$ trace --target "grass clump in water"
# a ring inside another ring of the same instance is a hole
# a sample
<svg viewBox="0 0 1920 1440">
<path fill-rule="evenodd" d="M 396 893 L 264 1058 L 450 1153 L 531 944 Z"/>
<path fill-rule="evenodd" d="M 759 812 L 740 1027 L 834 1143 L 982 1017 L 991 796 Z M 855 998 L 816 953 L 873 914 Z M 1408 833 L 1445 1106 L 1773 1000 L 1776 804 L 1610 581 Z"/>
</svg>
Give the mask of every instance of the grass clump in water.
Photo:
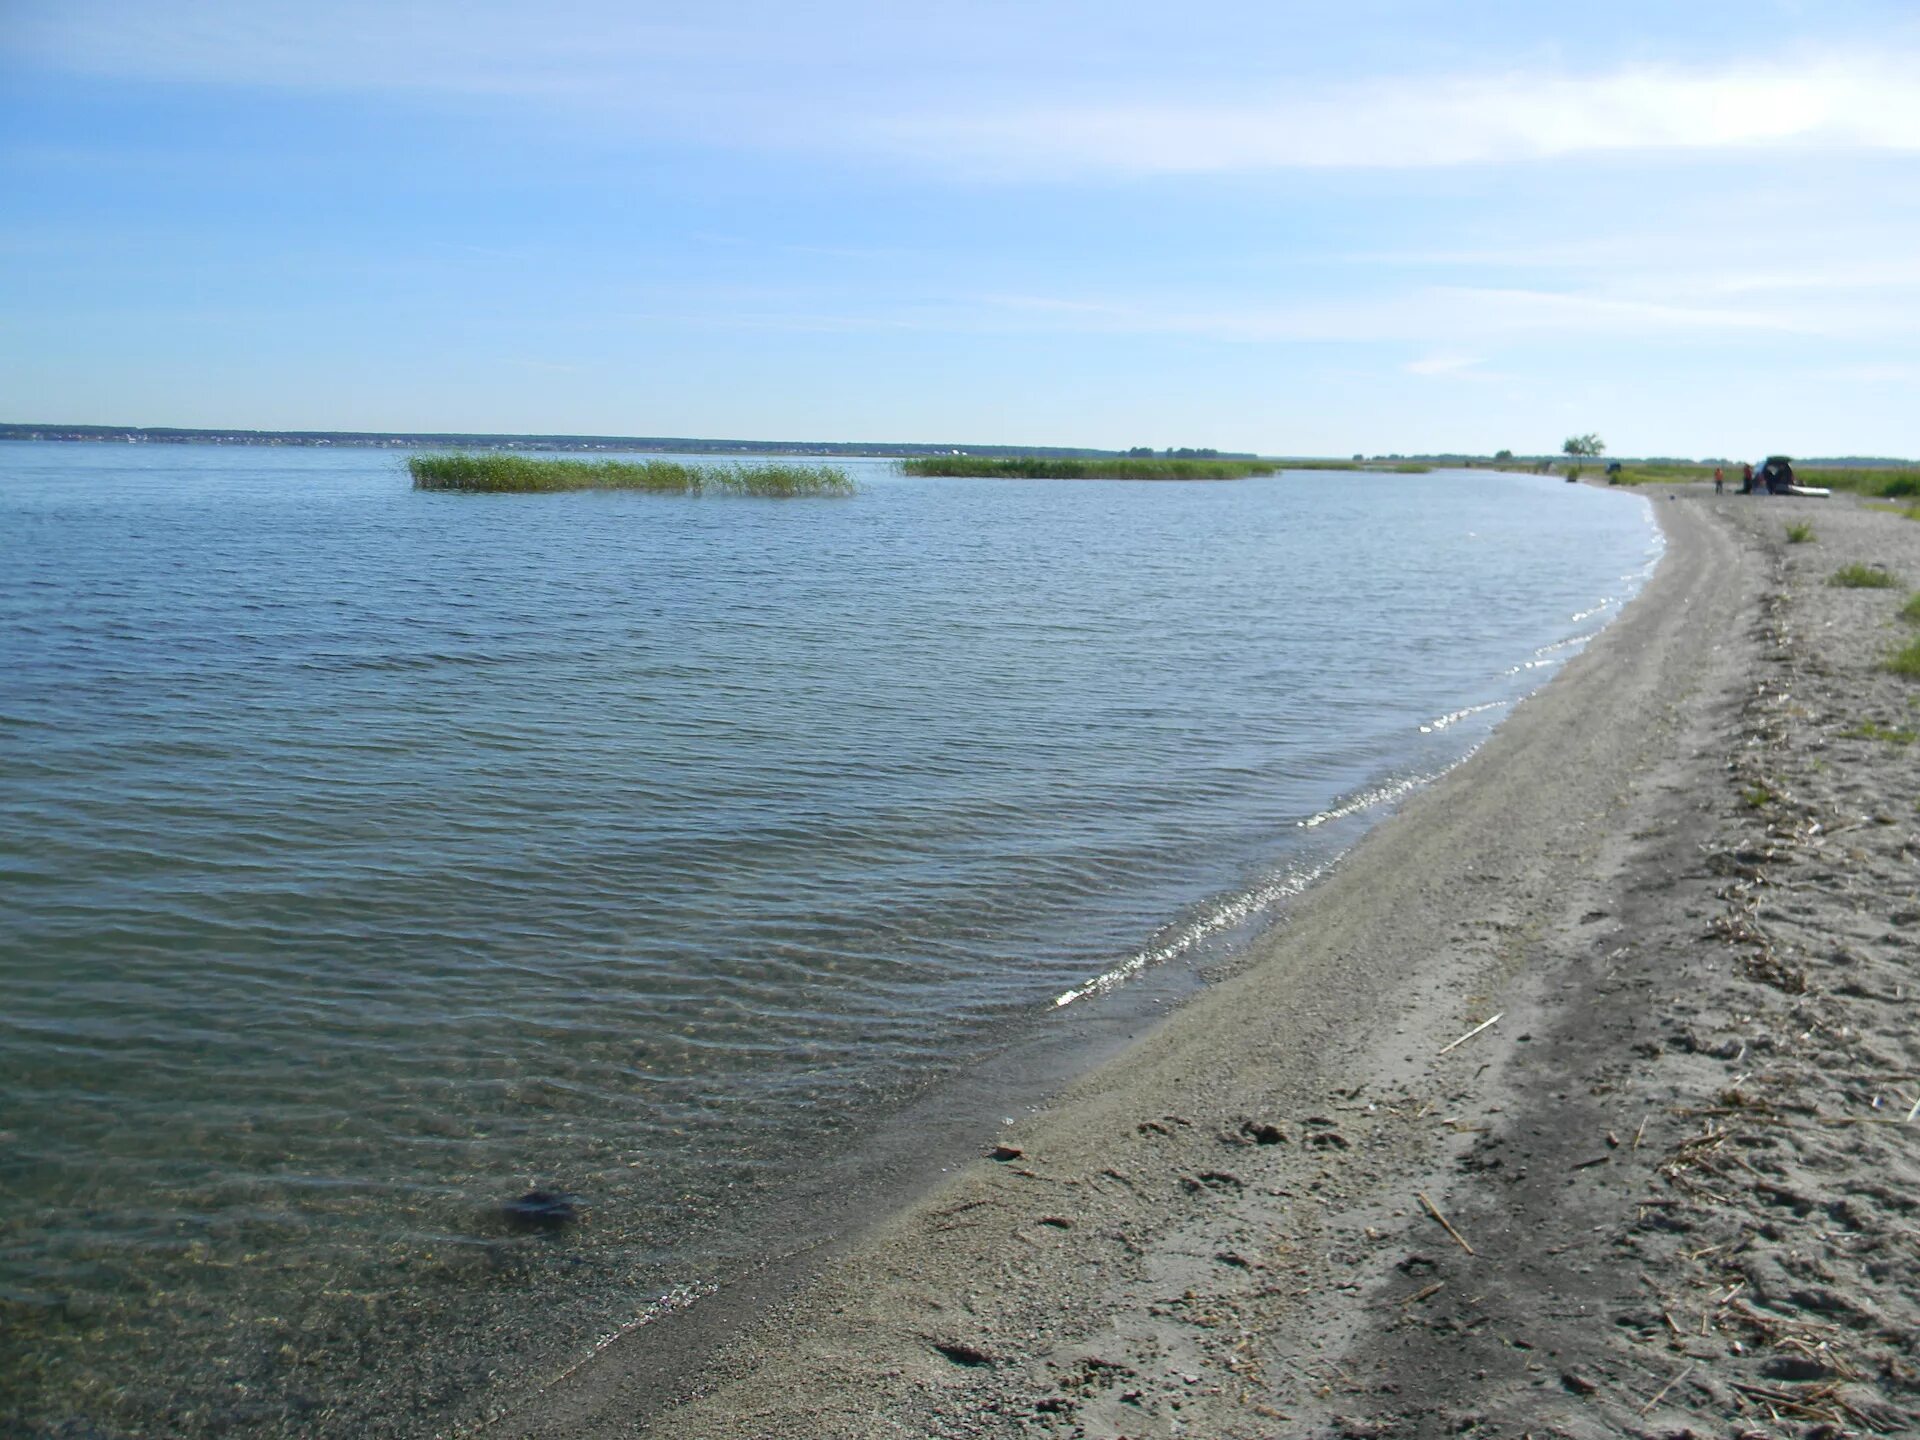
<svg viewBox="0 0 1920 1440">
<path fill-rule="evenodd" d="M 1898 582 L 1892 574 L 1881 568 L 1851 562 L 1835 571 L 1827 580 L 1828 585 L 1841 588 L 1893 588 Z"/>
<path fill-rule="evenodd" d="M 1902 619 L 1913 622 L 1920 623 L 1920 592 L 1915 592 L 1909 598 L 1899 613 Z"/>
<path fill-rule="evenodd" d="M 857 487 L 840 467 L 773 462 L 753 465 L 704 465 L 662 460 L 633 461 L 552 459 L 510 454 L 452 454 L 411 455 L 406 463 L 416 489 L 495 493 L 535 493 L 600 489 L 687 494 L 721 493 L 779 497 L 852 494 Z"/>
<path fill-rule="evenodd" d="M 1812 523 L 1808 522 L 1795 522 L 1788 524 L 1785 528 L 1786 541 L 1793 544 L 1810 542 L 1813 538 L 1814 534 Z"/>
<path fill-rule="evenodd" d="M 1217 480 L 1272 474 L 1282 468 L 1279 462 L 1255 460 L 1209 460 L 1166 458 L 1090 458 L 984 457 L 960 455 L 916 457 L 901 462 L 905 474 L 942 477 L 1089 479 L 1097 478 Z"/>
<path fill-rule="evenodd" d="M 1912 745 L 1920 737 L 1920 732 L 1901 727 L 1889 727 L 1868 719 L 1841 733 L 1843 737 L 1873 740 L 1900 746 Z"/>
</svg>

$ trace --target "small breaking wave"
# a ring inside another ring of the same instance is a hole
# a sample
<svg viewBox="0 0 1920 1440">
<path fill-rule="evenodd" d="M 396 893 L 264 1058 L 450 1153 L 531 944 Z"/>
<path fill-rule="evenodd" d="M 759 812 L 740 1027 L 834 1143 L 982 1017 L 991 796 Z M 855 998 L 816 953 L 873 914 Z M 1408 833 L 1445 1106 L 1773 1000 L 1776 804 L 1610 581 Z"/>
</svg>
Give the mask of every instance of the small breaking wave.
<svg viewBox="0 0 1920 1440">
<path fill-rule="evenodd" d="M 612 1330 L 600 1334 L 582 1355 L 555 1377 L 554 1383 L 565 1380 L 583 1368 L 604 1351 L 635 1331 L 667 1316 L 690 1308 L 701 1300 L 718 1292 L 719 1286 L 713 1280 L 701 1279 L 672 1287 L 647 1304 L 631 1319 Z"/>
<path fill-rule="evenodd" d="M 1506 707 L 1513 702 L 1505 700 L 1497 700 L 1471 706 L 1448 713 L 1419 726 L 1420 733 L 1425 734 L 1437 732 L 1481 713 Z"/>
<path fill-rule="evenodd" d="M 1179 929 L 1164 942 L 1144 948 L 1115 967 L 1056 996 L 1049 1008 L 1058 1009 L 1093 995 L 1106 994 L 1149 967 L 1178 958 L 1208 938 L 1240 926 L 1288 898 L 1301 893 L 1325 871 L 1322 865 L 1291 873 L 1257 888 L 1218 900 L 1203 915 Z"/>
<path fill-rule="evenodd" d="M 1504 674 L 1511 676 L 1561 663 L 1598 636 L 1599 630 L 1568 638 L 1539 648 L 1533 652 L 1533 658 L 1509 668 Z"/>
<path fill-rule="evenodd" d="M 1314 829 L 1331 822 L 1349 817 L 1397 800 L 1438 778 L 1443 771 L 1413 775 L 1359 793 L 1349 800 L 1333 808 L 1296 822 L 1299 828 Z"/>
</svg>

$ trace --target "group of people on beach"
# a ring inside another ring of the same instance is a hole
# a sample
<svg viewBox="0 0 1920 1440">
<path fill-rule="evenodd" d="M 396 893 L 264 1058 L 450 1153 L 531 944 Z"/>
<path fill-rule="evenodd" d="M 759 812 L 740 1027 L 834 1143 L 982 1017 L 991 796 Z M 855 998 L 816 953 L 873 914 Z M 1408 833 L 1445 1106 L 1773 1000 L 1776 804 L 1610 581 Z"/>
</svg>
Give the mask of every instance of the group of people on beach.
<svg viewBox="0 0 1920 1440">
<path fill-rule="evenodd" d="M 1762 470 L 1757 472 L 1751 463 L 1742 463 L 1740 494 L 1788 494 L 1793 483 L 1792 465 L 1783 457 L 1773 457 L 1768 460 Z M 1724 493 L 1724 467 L 1716 466 L 1713 473 L 1715 494 Z"/>
</svg>

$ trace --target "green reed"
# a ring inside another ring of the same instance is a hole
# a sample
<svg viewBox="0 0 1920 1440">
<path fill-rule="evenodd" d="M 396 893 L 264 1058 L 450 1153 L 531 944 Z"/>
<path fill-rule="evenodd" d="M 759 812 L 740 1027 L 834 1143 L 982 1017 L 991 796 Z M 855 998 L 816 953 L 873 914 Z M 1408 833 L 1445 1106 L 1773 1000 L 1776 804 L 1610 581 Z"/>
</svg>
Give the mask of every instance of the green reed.
<svg viewBox="0 0 1920 1440">
<path fill-rule="evenodd" d="M 735 494 L 778 497 L 852 494 L 857 487 L 841 467 L 774 462 L 741 466 L 694 464 L 663 460 L 634 461 L 553 459 L 502 453 L 413 454 L 406 462 L 416 489 L 495 493 L 535 493 L 600 489 L 682 494 Z"/>
<path fill-rule="evenodd" d="M 1920 470 L 1909 468 L 1817 468 L 1796 468 L 1795 479 L 1797 484 L 1850 492 L 1868 496 L 1896 498 L 1920 495 Z"/>
<path fill-rule="evenodd" d="M 1258 460 L 1204 460 L 1165 458 L 1095 458 L 983 457 L 961 455 L 917 457 L 900 462 L 905 473 L 923 476 L 1009 478 L 1081 479 L 1085 478 L 1219 480 L 1271 474 L 1283 468 L 1279 462 Z"/>
</svg>

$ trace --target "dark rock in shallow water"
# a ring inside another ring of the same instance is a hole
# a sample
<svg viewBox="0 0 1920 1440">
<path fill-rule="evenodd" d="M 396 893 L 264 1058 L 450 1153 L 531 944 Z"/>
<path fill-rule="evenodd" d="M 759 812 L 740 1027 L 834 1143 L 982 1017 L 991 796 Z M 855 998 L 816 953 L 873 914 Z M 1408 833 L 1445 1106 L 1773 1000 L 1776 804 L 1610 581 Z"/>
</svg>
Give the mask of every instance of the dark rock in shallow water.
<svg viewBox="0 0 1920 1440">
<path fill-rule="evenodd" d="M 580 1210 L 572 1197 L 543 1190 L 534 1190 L 501 1206 L 500 1213 L 510 1228 L 525 1232 L 555 1232 L 569 1227 L 580 1219 Z"/>
</svg>

